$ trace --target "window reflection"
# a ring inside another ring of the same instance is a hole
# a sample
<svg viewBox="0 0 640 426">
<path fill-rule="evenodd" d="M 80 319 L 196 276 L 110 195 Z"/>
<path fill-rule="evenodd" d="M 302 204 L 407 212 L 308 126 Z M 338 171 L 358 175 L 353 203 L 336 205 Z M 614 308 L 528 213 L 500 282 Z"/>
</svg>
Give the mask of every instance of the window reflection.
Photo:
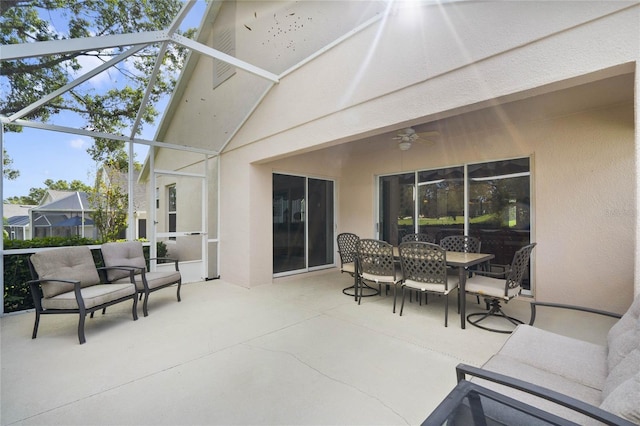
<svg viewBox="0 0 640 426">
<path fill-rule="evenodd" d="M 464 166 L 414 172 L 380 177 L 380 212 L 379 237 L 392 244 L 399 244 L 403 235 L 415 232 L 433 234 L 436 242 L 448 235 L 461 235 L 465 233 L 480 239 L 482 252 L 495 254 L 495 264 L 509 265 L 516 251 L 530 242 L 530 158 L 519 158 L 507 160 L 466 165 L 467 175 Z M 465 182 L 468 186 L 468 204 L 465 204 Z M 523 288 L 529 289 L 529 279 L 524 279 Z M 465 219 L 469 221 L 465 231 Z"/>
<path fill-rule="evenodd" d="M 419 228 L 417 232 L 431 234 L 461 234 L 463 230 L 465 209 L 464 204 L 464 167 L 459 167 L 418 172 L 418 184 Z"/>
</svg>

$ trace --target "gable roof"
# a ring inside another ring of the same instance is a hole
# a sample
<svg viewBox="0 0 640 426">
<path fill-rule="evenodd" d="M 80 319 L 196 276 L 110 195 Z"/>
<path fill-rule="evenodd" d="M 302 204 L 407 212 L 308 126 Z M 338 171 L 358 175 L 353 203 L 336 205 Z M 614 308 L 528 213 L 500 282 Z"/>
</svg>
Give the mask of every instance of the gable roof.
<svg viewBox="0 0 640 426">
<path fill-rule="evenodd" d="M 62 212 L 77 211 L 91 211 L 90 204 L 88 200 L 88 196 L 85 192 L 75 191 L 50 191 L 56 194 L 51 197 L 54 201 L 30 209 L 34 212 L 49 212 L 58 211 Z"/>
</svg>

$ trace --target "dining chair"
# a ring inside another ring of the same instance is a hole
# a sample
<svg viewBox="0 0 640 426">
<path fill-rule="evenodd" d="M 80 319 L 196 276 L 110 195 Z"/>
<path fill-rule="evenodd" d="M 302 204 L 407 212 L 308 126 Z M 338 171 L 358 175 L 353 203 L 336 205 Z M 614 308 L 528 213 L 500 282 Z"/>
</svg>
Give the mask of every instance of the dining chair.
<svg viewBox="0 0 640 426">
<path fill-rule="evenodd" d="M 475 271 L 473 276 L 466 280 L 465 291 L 467 293 L 476 295 L 484 298 L 490 309 L 486 312 L 475 313 L 467 315 L 467 321 L 477 327 L 490 331 L 502 333 L 511 333 L 513 330 L 501 330 L 478 324 L 486 319 L 492 317 L 504 318 L 512 324 L 516 326 L 523 323 L 521 320 L 511 317 L 504 313 L 500 303 L 503 302 L 507 303 L 520 294 L 522 282 L 528 270 L 531 254 L 537 243 L 532 243 L 517 250 L 513 258 L 511 265 L 503 272 Z"/>
<path fill-rule="evenodd" d="M 340 233 L 337 237 L 338 252 L 340 259 L 340 269 L 341 273 L 347 273 L 352 276 L 355 281 L 356 275 L 356 256 L 357 244 L 360 239 L 355 233 Z M 347 287 L 342 290 L 343 293 L 350 296 L 356 296 L 355 292 L 348 292 L 355 289 L 355 283 L 354 285 Z"/>
<path fill-rule="evenodd" d="M 396 310 L 396 305 L 397 287 L 402 281 L 402 274 L 399 263 L 396 262 L 393 251 L 393 246 L 385 241 L 373 239 L 362 239 L 358 242 L 357 253 L 357 266 L 360 289 L 360 295 L 358 301 L 359 305 L 363 296 L 362 288 L 369 282 L 374 283 L 378 285 L 378 294 L 382 295 L 382 285 L 389 286 L 393 286 L 394 301 L 393 308 L 393 314 Z"/>
<path fill-rule="evenodd" d="M 400 312 L 400 316 L 402 316 L 404 306 L 406 290 L 414 290 L 425 294 L 430 293 L 434 293 L 445 296 L 445 327 L 448 327 L 448 310 L 449 300 L 448 296 L 451 291 L 458 288 L 459 280 L 458 278 L 447 273 L 446 258 L 446 250 L 437 244 L 415 241 L 417 242 L 405 242 L 400 244 L 399 249 L 403 278 L 402 287 L 402 300 Z M 459 308 L 460 295 L 458 291 L 458 306 Z"/>
<path fill-rule="evenodd" d="M 431 234 L 423 233 L 413 233 L 411 234 L 407 234 L 403 236 L 401 242 L 405 242 L 416 241 L 424 242 L 435 243 L 436 241 L 435 235 Z"/>
<path fill-rule="evenodd" d="M 481 242 L 478 238 L 465 235 L 452 235 L 444 237 L 440 240 L 439 245 L 447 251 L 452 251 L 470 253 L 479 253 L 481 246 Z"/>
</svg>

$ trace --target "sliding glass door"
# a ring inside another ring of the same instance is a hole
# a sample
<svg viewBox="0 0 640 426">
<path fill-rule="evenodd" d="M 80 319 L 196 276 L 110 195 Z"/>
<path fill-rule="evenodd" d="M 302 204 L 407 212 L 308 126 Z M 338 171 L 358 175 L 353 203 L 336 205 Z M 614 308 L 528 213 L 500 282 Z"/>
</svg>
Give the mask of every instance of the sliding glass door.
<svg viewBox="0 0 640 426">
<path fill-rule="evenodd" d="M 280 174 L 273 174 L 273 269 L 274 275 L 305 271 L 334 264 L 334 185 L 332 181 Z"/>
<path fill-rule="evenodd" d="M 422 233 L 431 234 L 436 242 L 448 235 L 470 235 L 480 238 L 482 252 L 495 254 L 494 264 L 510 264 L 515 251 L 530 242 L 530 158 L 521 158 L 508 160 L 471 164 L 441 169 L 419 171 L 379 177 L 379 207 L 378 230 L 379 238 L 393 244 L 400 244 L 403 235 L 410 233 Z M 523 287 L 529 289 L 529 280 L 525 280 Z"/>
</svg>

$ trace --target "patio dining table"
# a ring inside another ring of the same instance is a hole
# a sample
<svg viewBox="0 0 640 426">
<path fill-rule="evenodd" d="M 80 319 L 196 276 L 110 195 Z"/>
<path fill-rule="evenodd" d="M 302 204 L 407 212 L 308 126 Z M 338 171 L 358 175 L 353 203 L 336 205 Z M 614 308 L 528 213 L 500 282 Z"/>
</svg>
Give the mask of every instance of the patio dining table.
<svg viewBox="0 0 640 426">
<path fill-rule="evenodd" d="M 466 298 L 465 287 L 467 276 L 467 268 L 476 265 L 484 263 L 494 258 L 494 254 L 484 253 L 470 253 L 464 252 L 446 251 L 446 262 L 448 266 L 454 267 L 458 268 L 459 274 L 460 308 L 461 326 L 462 330 L 466 328 Z M 394 246 L 394 256 L 399 257 L 399 250 L 397 246 Z"/>
</svg>

